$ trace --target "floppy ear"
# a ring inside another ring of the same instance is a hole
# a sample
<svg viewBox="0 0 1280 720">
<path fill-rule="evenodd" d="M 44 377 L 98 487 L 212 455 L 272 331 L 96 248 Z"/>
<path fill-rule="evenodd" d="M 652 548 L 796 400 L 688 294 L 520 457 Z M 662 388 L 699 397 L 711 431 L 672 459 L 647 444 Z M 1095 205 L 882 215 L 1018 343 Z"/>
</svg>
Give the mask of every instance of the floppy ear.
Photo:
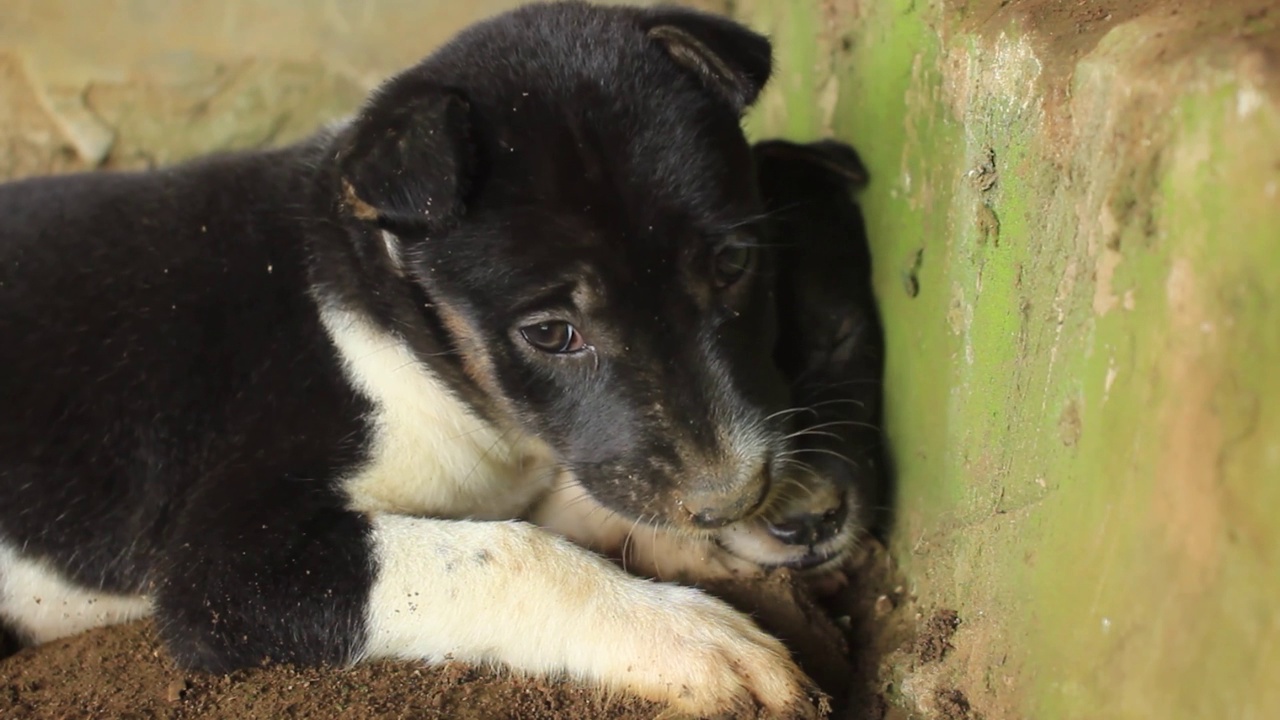
<svg viewBox="0 0 1280 720">
<path fill-rule="evenodd" d="M 827 139 L 803 144 L 782 140 L 767 140 L 756 143 L 753 148 L 762 171 L 780 172 L 779 164 L 783 164 L 792 169 L 810 173 L 820 170 L 824 171 L 834 180 L 847 185 L 853 189 L 860 189 L 866 186 L 869 175 L 857 151 L 852 147 L 840 141 Z"/>
<path fill-rule="evenodd" d="M 456 92 L 430 84 L 396 82 L 379 92 L 348 129 L 337 158 L 342 208 L 352 216 L 404 237 L 423 237 L 451 226 L 462 213 L 469 179 L 474 169 L 474 152 L 471 140 L 468 102 Z"/>
<path fill-rule="evenodd" d="M 696 75 L 706 88 L 728 103 L 740 115 L 753 104 L 768 80 L 772 71 L 772 48 L 768 39 L 727 18 L 687 9 L 663 7 L 645 13 L 643 26 L 649 38 L 662 45 L 673 60 Z"/>
</svg>

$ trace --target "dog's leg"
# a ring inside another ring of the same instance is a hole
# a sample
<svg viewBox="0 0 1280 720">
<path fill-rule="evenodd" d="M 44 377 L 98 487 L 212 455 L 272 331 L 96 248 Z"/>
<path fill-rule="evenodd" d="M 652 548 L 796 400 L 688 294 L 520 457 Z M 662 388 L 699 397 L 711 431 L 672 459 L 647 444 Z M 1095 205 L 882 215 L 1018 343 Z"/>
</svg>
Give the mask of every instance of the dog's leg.
<svg viewBox="0 0 1280 720">
<path fill-rule="evenodd" d="M 360 658 L 366 644 L 368 591 L 377 576 L 369 517 L 343 508 L 341 499 L 321 482 L 302 480 L 256 480 L 226 472 L 208 480 L 189 498 L 186 509 L 171 521 L 176 532 L 153 571 L 151 594 L 159 635 L 180 666 L 219 673 L 270 661 L 313 665 L 346 665 Z"/>
<path fill-rule="evenodd" d="M 806 680 L 780 642 L 763 632 L 743 614 L 697 590 L 642 580 L 560 537 L 523 522 L 455 522 L 386 516 L 374 519 L 372 537 L 378 572 L 368 603 L 367 657 L 452 658 L 476 662 L 499 661 L 517 669 L 540 674 L 563 674 L 668 703 L 680 710 L 707 717 L 761 706 L 777 716 L 803 715 Z"/>
<path fill-rule="evenodd" d="M 189 537 L 175 552 L 157 602 L 162 631 L 182 664 L 222 669 L 255 663 L 268 656 L 276 660 L 341 663 L 380 658 L 494 662 L 537 675 L 564 674 L 598 685 L 669 703 L 677 710 L 701 716 L 728 714 L 760 706 L 776 717 L 807 717 L 816 712 L 807 694 L 811 686 L 781 643 L 763 632 L 744 615 L 697 590 L 631 577 L 604 559 L 553 534 L 521 521 L 473 522 L 379 515 L 365 516 L 330 507 L 299 515 L 296 502 L 286 518 L 238 520 L 230 533 Z M 293 527 L 288 534 L 272 528 L 279 521 Z"/>
</svg>

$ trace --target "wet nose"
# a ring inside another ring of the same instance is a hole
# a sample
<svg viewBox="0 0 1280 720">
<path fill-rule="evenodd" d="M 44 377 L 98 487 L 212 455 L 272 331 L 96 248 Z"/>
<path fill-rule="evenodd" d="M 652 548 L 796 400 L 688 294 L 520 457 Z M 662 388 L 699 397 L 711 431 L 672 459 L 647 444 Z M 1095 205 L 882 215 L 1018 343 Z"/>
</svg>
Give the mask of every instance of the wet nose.
<svg viewBox="0 0 1280 720">
<path fill-rule="evenodd" d="M 814 546 L 830 540 L 838 534 L 845 522 L 848 511 L 846 502 L 841 502 L 838 506 L 822 512 L 813 512 L 766 523 L 768 532 L 776 539 L 785 544 L 799 546 Z"/>
</svg>

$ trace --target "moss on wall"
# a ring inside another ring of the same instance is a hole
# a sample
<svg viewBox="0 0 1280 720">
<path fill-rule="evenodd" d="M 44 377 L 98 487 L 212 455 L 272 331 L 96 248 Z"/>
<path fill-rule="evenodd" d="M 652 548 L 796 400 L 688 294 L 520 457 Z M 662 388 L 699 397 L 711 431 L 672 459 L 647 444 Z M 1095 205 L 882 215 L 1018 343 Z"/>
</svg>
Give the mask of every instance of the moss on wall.
<svg viewBox="0 0 1280 720">
<path fill-rule="evenodd" d="M 1158 2 L 847 0 L 740 0 L 735 12 L 776 37 L 779 61 L 778 80 L 749 124 L 755 133 L 805 139 L 834 133 L 859 147 L 873 176 L 864 200 L 888 342 L 886 426 L 900 478 L 892 546 L 923 606 L 956 607 L 962 621 L 945 662 L 925 665 L 900 654 L 885 669 L 904 708 L 926 717 L 1280 717 L 1280 573 L 1280 370 L 1280 136 L 1280 13 L 1267 0 Z"/>
</svg>

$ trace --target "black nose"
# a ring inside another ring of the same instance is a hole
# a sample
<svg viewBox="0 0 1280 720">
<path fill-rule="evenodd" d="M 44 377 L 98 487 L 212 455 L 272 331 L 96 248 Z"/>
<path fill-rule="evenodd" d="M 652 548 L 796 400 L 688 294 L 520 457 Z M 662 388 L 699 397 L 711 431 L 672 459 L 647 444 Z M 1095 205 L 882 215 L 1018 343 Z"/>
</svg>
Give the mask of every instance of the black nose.
<svg viewBox="0 0 1280 720">
<path fill-rule="evenodd" d="M 847 503 L 841 503 L 841 505 L 824 513 L 808 514 L 767 523 L 767 529 L 772 536 L 785 544 L 799 546 L 815 546 L 835 537 L 845 522 L 847 511 Z"/>
</svg>

